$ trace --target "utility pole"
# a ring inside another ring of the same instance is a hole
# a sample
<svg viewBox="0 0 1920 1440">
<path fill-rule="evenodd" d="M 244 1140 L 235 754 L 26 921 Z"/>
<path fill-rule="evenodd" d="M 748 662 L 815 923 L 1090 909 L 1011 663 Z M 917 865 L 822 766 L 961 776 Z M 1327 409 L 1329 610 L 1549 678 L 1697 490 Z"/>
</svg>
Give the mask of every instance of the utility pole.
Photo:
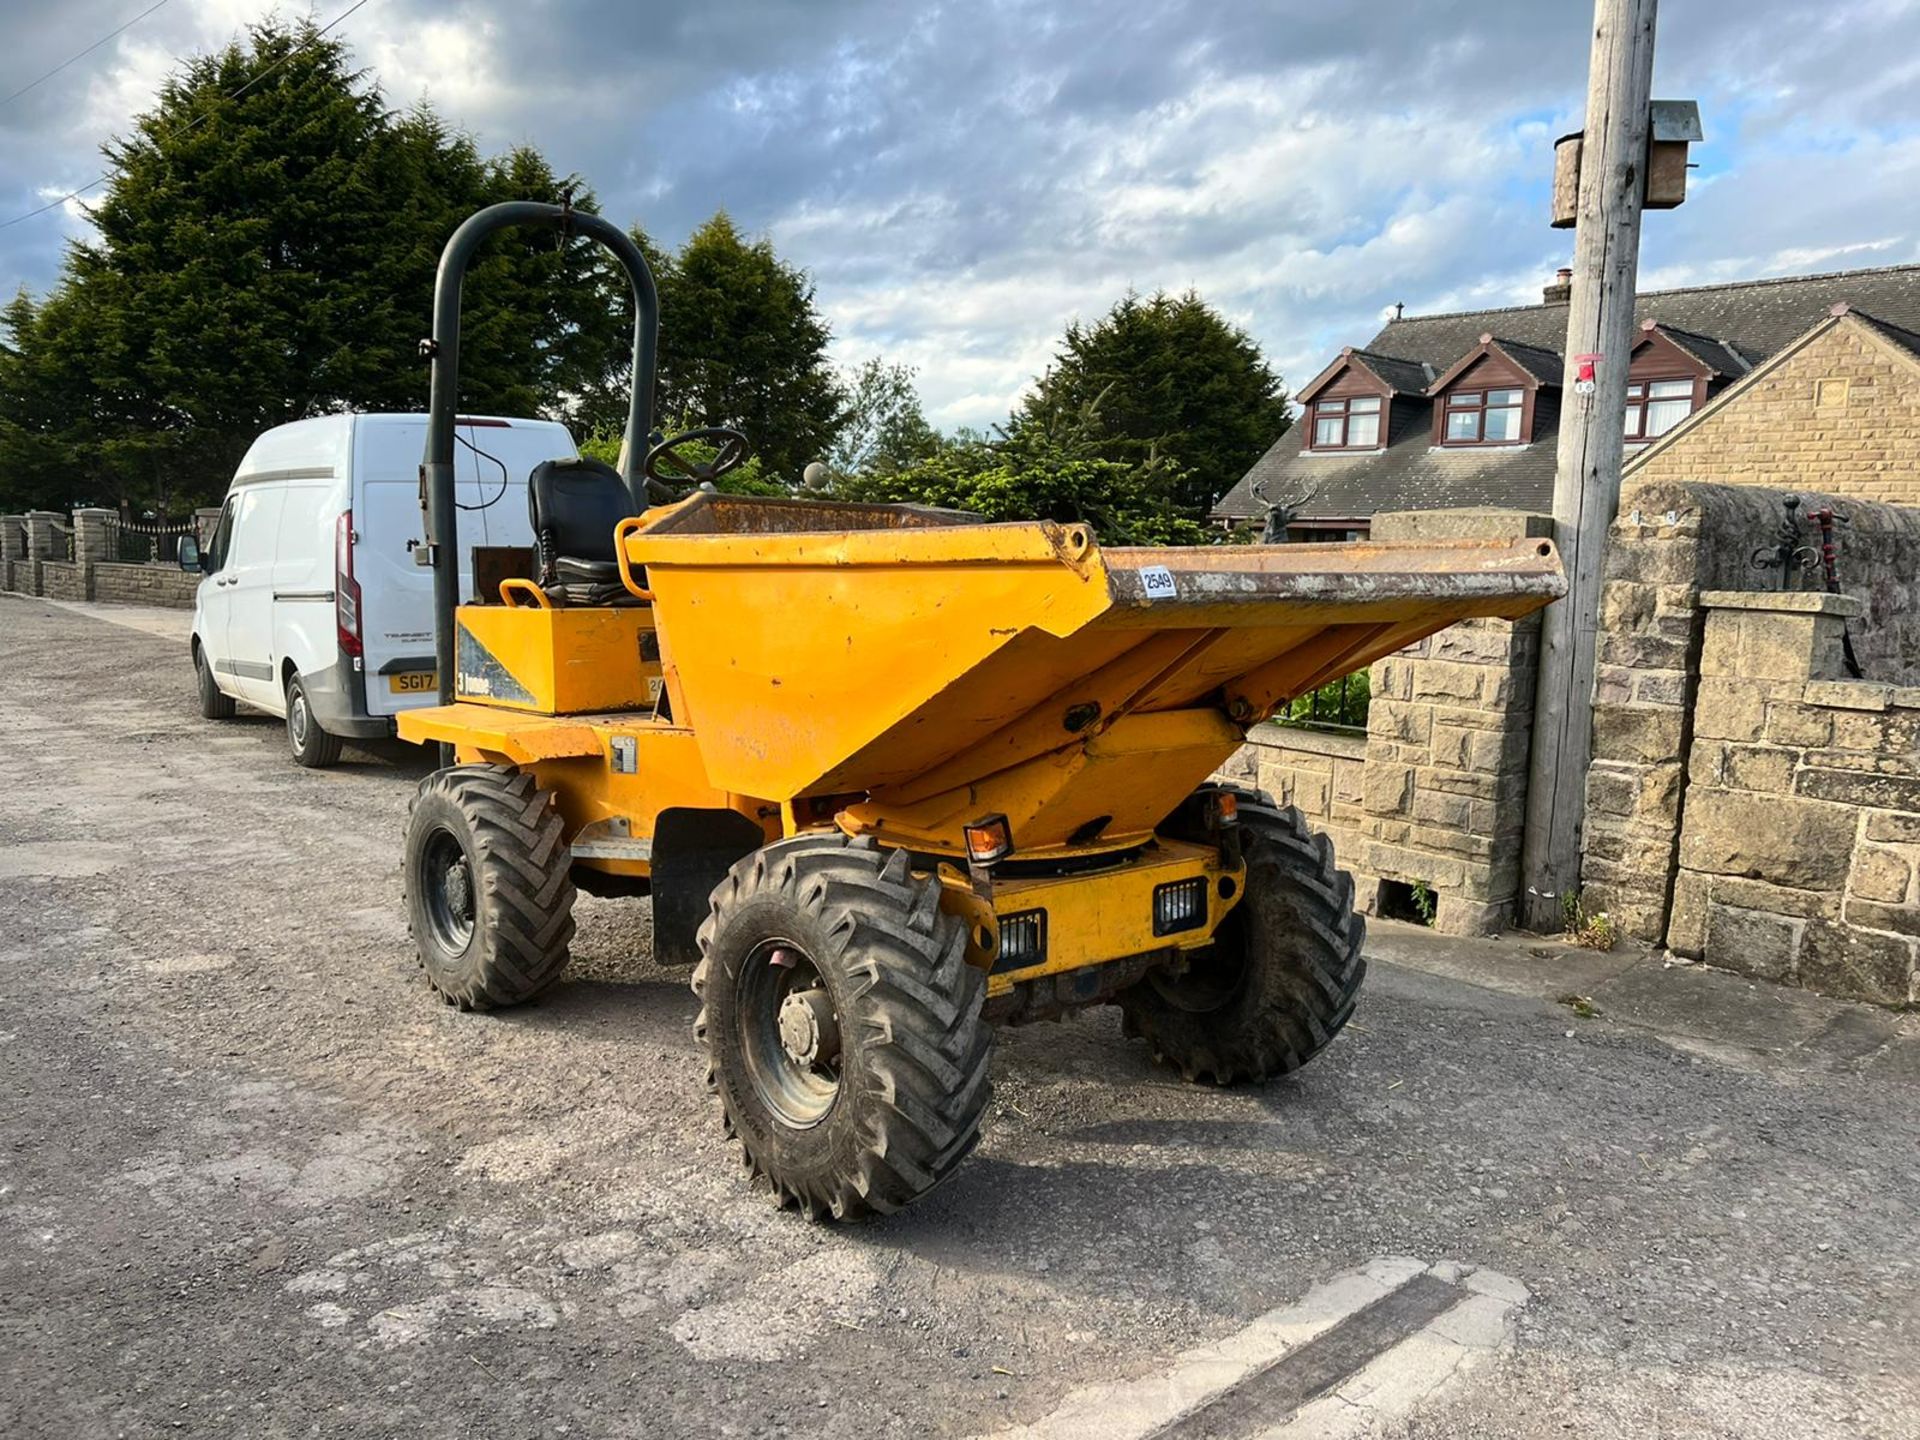
<svg viewBox="0 0 1920 1440">
<path fill-rule="evenodd" d="M 1633 324 L 1644 183 L 1649 153 L 1650 104 L 1657 0 L 1596 0 L 1581 161 L 1553 509 L 1558 543 L 1569 582 L 1568 594 L 1544 611 L 1522 866 L 1521 923 L 1537 931 L 1557 930 L 1563 922 L 1563 896 L 1577 886 L 1591 740 L 1597 623 L 1607 534 L 1618 510 L 1624 442 L 1623 422 Z"/>
</svg>

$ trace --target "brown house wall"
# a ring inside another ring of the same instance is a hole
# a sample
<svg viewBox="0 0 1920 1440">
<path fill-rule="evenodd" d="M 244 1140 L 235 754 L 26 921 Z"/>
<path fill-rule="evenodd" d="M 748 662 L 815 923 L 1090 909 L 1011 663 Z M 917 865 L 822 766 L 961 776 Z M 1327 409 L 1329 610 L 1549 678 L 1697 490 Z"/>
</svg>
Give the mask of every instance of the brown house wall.
<svg viewBox="0 0 1920 1440">
<path fill-rule="evenodd" d="M 1687 431 L 1632 461 L 1625 474 L 1628 485 L 1664 481 L 1695 481 L 1813 491 L 1904 506 L 1920 506 L 1920 362 L 1898 350 L 1858 320 L 1849 317 L 1758 378 L 1716 412 L 1696 420 Z M 1816 403 L 1820 380 L 1848 381 L 1846 402 L 1823 409 Z"/>
<path fill-rule="evenodd" d="M 1349 365 L 1313 399 L 1338 399 L 1361 395 L 1384 396 L 1384 391 L 1380 382 L 1373 376 Z"/>
<path fill-rule="evenodd" d="M 1447 387 L 1447 391 L 1521 387 L 1532 384 L 1531 378 L 1509 361 L 1496 354 L 1488 354 L 1472 365 Z"/>
</svg>

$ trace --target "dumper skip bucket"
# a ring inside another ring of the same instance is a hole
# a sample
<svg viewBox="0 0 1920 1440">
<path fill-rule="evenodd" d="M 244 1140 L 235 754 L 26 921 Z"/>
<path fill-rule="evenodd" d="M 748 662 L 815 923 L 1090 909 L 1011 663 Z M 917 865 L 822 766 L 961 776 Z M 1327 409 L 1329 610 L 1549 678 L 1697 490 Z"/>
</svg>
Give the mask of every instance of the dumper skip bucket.
<svg viewBox="0 0 1920 1440">
<path fill-rule="evenodd" d="M 650 513 L 622 538 L 626 564 L 646 571 L 668 669 L 714 785 L 770 799 L 958 783 L 1031 757 L 1037 736 L 1061 744 L 1073 725 L 1213 704 L 1242 730 L 1293 698 L 1466 617 L 1522 617 L 1565 591 L 1553 544 L 1539 540 L 1103 549 L 1083 523 L 982 524 L 950 511 L 703 495 Z"/>
</svg>

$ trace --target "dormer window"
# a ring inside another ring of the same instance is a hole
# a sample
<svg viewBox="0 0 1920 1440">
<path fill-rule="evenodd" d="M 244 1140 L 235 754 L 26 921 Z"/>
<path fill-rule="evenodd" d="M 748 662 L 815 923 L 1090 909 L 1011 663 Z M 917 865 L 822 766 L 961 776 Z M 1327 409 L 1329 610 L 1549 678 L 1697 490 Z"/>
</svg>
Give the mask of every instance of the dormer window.
<svg viewBox="0 0 1920 1440">
<path fill-rule="evenodd" d="M 1447 395 L 1443 444 L 1452 445 L 1517 443 L 1521 440 L 1525 392 L 1517 388 L 1477 391 L 1458 391 Z"/>
<path fill-rule="evenodd" d="M 1350 398 L 1317 400 L 1313 406 L 1313 434 L 1310 448 L 1317 450 L 1350 449 L 1374 449 L 1380 446 L 1383 399 L 1379 396 L 1355 396 Z"/>
<path fill-rule="evenodd" d="M 1651 440 L 1662 435 L 1685 419 L 1692 411 L 1697 389 L 1693 379 L 1670 379 L 1629 383 L 1624 422 L 1624 437 L 1629 441 Z"/>
<path fill-rule="evenodd" d="M 1556 397 L 1562 365 L 1560 357 L 1541 348 L 1483 333 L 1477 346 L 1465 354 L 1433 384 L 1432 445 L 1442 448 L 1520 446 L 1533 441 L 1537 409 L 1543 396 Z"/>
</svg>

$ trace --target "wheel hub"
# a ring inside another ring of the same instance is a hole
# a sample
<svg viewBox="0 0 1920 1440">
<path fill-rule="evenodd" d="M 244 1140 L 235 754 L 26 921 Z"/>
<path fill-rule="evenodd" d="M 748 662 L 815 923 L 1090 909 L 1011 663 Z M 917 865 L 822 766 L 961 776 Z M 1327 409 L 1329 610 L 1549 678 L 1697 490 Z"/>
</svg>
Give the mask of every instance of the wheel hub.
<svg viewBox="0 0 1920 1440">
<path fill-rule="evenodd" d="M 460 921 L 471 921 L 474 911 L 472 876 L 466 861 L 462 859 L 447 867 L 444 878 L 444 892 L 448 908 L 452 915 Z"/>
<path fill-rule="evenodd" d="M 789 992 L 780 1004 L 778 1026 L 781 1043 L 789 1058 L 799 1065 L 808 1066 L 831 1062 L 838 1057 L 840 1046 L 839 1029 L 831 1002 L 823 988 Z"/>
</svg>

